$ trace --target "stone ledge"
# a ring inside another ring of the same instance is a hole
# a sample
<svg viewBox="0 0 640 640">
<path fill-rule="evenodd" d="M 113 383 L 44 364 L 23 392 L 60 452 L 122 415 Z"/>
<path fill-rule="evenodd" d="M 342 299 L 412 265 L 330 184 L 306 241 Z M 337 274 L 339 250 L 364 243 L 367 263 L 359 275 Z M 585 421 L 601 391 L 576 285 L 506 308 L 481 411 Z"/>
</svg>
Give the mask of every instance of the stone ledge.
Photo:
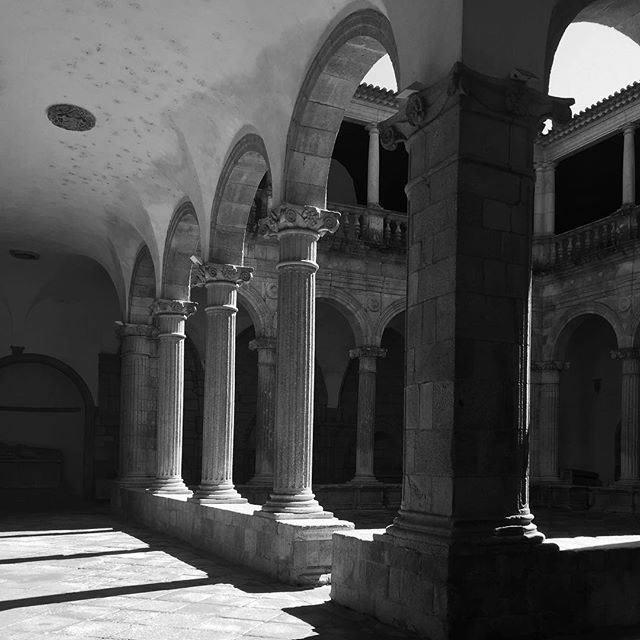
<svg viewBox="0 0 640 640">
<path fill-rule="evenodd" d="M 174 536 L 198 548 L 236 563 L 259 570 L 287 584 L 300 585 L 320 585 L 330 582 L 332 555 L 332 536 L 335 532 L 353 529 L 353 523 L 335 518 L 320 519 L 276 520 L 255 516 L 259 506 L 250 504 L 205 505 L 187 501 L 187 496 L 157 496 L 140 489 L 115 487 L 111 507 L 117 514 Z"/>
</svg>

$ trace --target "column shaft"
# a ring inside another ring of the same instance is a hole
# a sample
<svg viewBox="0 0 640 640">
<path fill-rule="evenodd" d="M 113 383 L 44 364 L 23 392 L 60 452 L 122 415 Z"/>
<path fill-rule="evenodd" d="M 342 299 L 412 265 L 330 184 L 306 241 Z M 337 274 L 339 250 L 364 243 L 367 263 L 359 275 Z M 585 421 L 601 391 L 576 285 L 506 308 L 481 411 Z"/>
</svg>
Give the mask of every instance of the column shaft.
<svg viewBox="0 0 640 640">
<path fill-rule="evenodd" d="M 639 417 L 638 413 L 640 406 L 639 400 L 640 386 L 640 354 L 634 349 L 622 349 L 612 352 L 612 357 L 622 360 L 621 403 L 620 465 L 620 475 L 619 482 L 625 484 L 640 482 L 640 448 Z"/>
<path fill-rule="evenodd" d="M 185 323 L 188 316 L 195 311 L 195 304 L 183 301 L 161 300 L 156 303 L 155 315 L 157 319 L 159 339 L 158 352 L 158 395 L 156 479 L 151 488 L 154 493 L 191 494 L 190 490 L 185 485 L 182 478 L 183 406 L 184 382 L 184 355 Z"/>
<path fill-rule="evenodd" d="M 369 124 L 366 128 L 369 133 L 368 160 L 367 198 L 367 206 L 379 206 L 379 176 L 380 172 L 379 147 L 379 131 L 376 124 Z"/>
<path fill-rule="evenodd" d="M 118 333 L 121 339 L 121 400 L 119 458 L 119 482 L 126 486 L 149 487 L 155 473 L 155 424 L 153 420 L 150 393 L 150 360 L 154 350 L 153 338 L 154 328 L 150 325 L 123 324 L 118 327 Z"/>
<path fill-rule="evenodd" d="M 359 358 L 358 403 L 356 442 L 356 471 L 352 482 L 358 484 L 372 484 L 377 483 L 374 472 L 375 411 L 376 399 L 376 366 L 377 358 L 386 356 L 386 350 L 375 347 L 363 347 L 350 351 L 350 358 Z"/>
<path fill-rule="evenodd" d="M 555 203 L 556 199 L 555 188 L 555 163 L 546 163 L 544 170 L 544 178 L 543 182 L 544 188 L 544 201 L 543 224 L 542 231 L 544 235 L 553 235 L 555 232 Z"/>
<path fill-rule="evenodd" d="M 261 511 L 265 514 L 280 514 L 284 517 L 331 517 L 315 500 L 311 488 L 313 425 L 314 360 L 315 354 L 315 284 L 317 241 L 322 234 L 337 228 L 339 214 L 310 207 L 301 208 L 283 204 L 278 212 L 274 211 L 265 223 L 271 233 L 277 234 L 280 242 L 280 260 L 278 264 L 278 310 L 274 466 L 273 492 Z"/>
<path fill-rule="evenodd" d="M 206 264 L 203 269 L 206 282 L 207 304 L 205 311 L 207 319 L 202 462 L 202 480 L 192 500 L 204 503 L 246 502 L 235 489 L 232 481 L 235 398 L 235 357 L 237 290 L 240 283 L 251 278 L 251 269 L 229 265 L 218 265 Z"/>
<path fill-rule="evenodd" d="M 629 126 L 624 129 L 623 136 L 624 143 L 623 146 L 623 167 L 622 190 L 622 206 L 628 205 L 632 206 L 636 204 L 635 182 L 636 178 L 635 173 L 635 126 Z"/>
<path fill-rule="evenodd" d="M 258 382 L 256 416 L 256 451 L 255 474 L 248 483 L 258 485 L 273 486 L 273 448 L 275 409 L 276 359 L 275 338 L 261 337 L 250 342 L 249 348 L 258 352 Z"/>
</svg>

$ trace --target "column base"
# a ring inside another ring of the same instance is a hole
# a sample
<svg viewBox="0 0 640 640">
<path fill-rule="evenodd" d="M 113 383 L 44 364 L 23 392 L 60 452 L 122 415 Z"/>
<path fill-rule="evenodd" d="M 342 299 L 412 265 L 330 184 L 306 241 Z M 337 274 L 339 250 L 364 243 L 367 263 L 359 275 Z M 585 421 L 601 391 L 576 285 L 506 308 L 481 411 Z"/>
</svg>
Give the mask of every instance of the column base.
<svg viewBox="0 0 640 640">
<path fill-rule="evenodd" d="M 635 488 L 640 487 L 640 478 L 623 478 L 625 479 L 620 479 L 616 481 L 613 485 L 614 487 L 627 488 Z"/>
<path fill-rule="evenodd" d="M 349 484 L 362 486 L 363 485 L 367 486 L 378 485 L 383 484 L 373 475 L 357 475 L 347 483 Z"/>
<path fill-rule="evenodd" d="M 498 520 L 455 520 L 451 517 L 400 510 L 399 514 L 383 535 L 390 535 L 417 548 L 426 547 L 448 547 L 464 551 L 482 547 L 529 546 L 543 542 L 545 537 L 532 522 L 533 514 L 519 514 Z"/>
<path fill-rule="evenodd" d="M 191 502 L 196 502 L 202 504 L 238 504 L 247 503 L 247 500 L 239 494 L 233 485 L 225 485 L 203 484 L 198 487 L 193 496 L 188 499 Z"/>
<path fill-rule="evenodd" d="M 188 488 L 180 477 L 175 477 L 173 478 L 156 478 L 147 490 L 150 493 L 157 495 L 192 495 L 192 491 Z"/>
<path fill-rule="evenodd" d="M 272 493 L 266 503 L 261 510 L 256 511 L 256 515 L 278 519 L 289 519 L 308 518 L 312 519 L 323 518 L 333 518 L 333 513 L 325 511 L 314 497 L 314 493 L 306 492 L 293 494 L 277 493 Z"/>
<path fill-rule="evenodd" d="M 251 478 L 247 483 L 248 485 L 263 486 L 273 487 L 273 474 L 257 474 Z"/>
</svg>

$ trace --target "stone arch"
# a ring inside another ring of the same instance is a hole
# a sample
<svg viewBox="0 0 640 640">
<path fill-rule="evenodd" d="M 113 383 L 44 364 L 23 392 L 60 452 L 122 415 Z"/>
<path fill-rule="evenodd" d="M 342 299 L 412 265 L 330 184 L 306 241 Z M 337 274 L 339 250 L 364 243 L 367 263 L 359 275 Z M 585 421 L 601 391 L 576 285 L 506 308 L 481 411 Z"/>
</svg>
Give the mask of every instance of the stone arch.
<svg viewBox="0 0 640 640">
<path fill-rule="evenodd" d="M 572 22 L 577 21 L 591 22 L 614 28 L 630 38 L 640 45 L 640 23 L 637 18 L 637 7 L 627 0 L 562 0 L 555 5 L 551 15 L 547 37 L 547 46 L 545 60 L 545 87 L 547 87 L 555 52 L 566 29 Z"/>
<path fill-rule="evenodd" d="M 238 289 L 238 301 L 248 312 L 254 327 L 256 336 L 271 336 L 275 335 L 275 330 L 273 326 L 273 313 L 260 295 L 249 285 L 245 285 Z"/>
<path fill-rule="evenodd" d="M 94 486 L 94 461 L 93 452 L 95 436 L 95 428 L 96 408 L 91 391 L 85 381 L 71 366 L 56 358 L 42 354 L 30 353 L 25 353 L 15 348 L 11 355 L 0 358 L 0 369 L 17 364 L 37 364 L 52 368 L 64 375 L 77 389 L 82 399 L 84 406 L 84 416 L 83 469 L 83 496 L 87 497 L 93 494 Z"/>
<path fill-rule="evenodd" d="M 128 315 L 130 323 L 142 324 L 150 323 L 150 308 L 156 298 L 156 279 L 154 263 L 147 245 L 143 245 L 138 252 L 133 270 L 129 294 L 128 309 L 129 307 Z"/>
<path fill-rule="evenodd" d="M 597 316 L 603 319 L 611 328 L 616 337 L 617 344 L 619 348 L 627 346 L 627 341 L 619 317 L 606 305 L 597 303 L 589 305 L 581 305 L 578 309 L 573 309 L 564 314 L 549 333 L 547 344 L 549 350 L 545 359 L 563 359 L 567 343 L 576 328 L 582 320 L 589 316 Z"/>
<path fill-rule="evenodd" d="M 398 55 L 391 24 L 383 14 L 371 9 L 365 9 L 350 14 L 335 27 L 324 41 L 309 68 L 297 98 L 288 134 L 284 176 L 284 195 L 288 202 L 324 207 L 326 203 L 326 188 L 333 146 L 346 109 L 358 85 L 371 67 L 385 54 L 389 54 L 397 74 L 398 66 Z"/>
<path fill-rule="evenodd" d="M 184 300 L 189 300 L 190 296 L 191 256 L 198 253 L 200 245 L 200 229 L 196 213 L 192 204 L 187 201 L 180 205 L 175 211 L 167 233 L 163 262 L 162 296 L 169 299 Z"/>
<path fill-rule="evenodd" d="M 384 332 L 390 322 L 397 316 L 406 311 L 406 299 L 402 298 L 395 301 L 383 309 L 377 321 L 374 331 L 373 338 L 375 346 L 380 346 Z"/>
<path fill-rule="evenodd" d="M 242 264 L 244 239 L 247 223 L 256 192 L 261 181 L 270 168 L 265 145 L 261 137 L 253 132 L 243 136 L 230 151 L 219 179 L 212 210 L 210 244 L 209 256 L 211 261 L 221 263 Z"/>
<path fill-rule="evenodd" d="M 318 281 L 316 292 L 316 300 L 320 300 L 333 307 L 345 317 L 353 333 L 356 345 L 370 345 L 372 335 L 371 324 L 366 311 L 360 302 L 350 294 L 341 289 L 334 287 L 324 285 Z"/>
</svg>

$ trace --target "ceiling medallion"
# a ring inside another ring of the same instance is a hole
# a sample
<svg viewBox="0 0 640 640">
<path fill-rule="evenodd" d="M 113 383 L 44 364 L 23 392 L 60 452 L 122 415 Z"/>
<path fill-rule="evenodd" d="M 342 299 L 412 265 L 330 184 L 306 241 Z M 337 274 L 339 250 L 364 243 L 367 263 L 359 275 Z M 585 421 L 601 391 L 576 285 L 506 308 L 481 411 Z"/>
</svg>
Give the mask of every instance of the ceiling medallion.
<svg viewBox="0 0 640 640">
<path fill-rule="evenodd" d="M 67 104 L 55 104 L 47 107 L 47 114 L 48 118 L 55 126 L 72 131 L 86 131 L 91 129 L 95 126 L 96 120 L 94 115 L 84 108 L 75 105 Z"/>
<path fill-rule="evenodd" d="M 17 259 L 26 260 L 40 260 L 40 254 L 33 251 L 12 249 L 8 251 L 12 257 Z"/>
</svg>

